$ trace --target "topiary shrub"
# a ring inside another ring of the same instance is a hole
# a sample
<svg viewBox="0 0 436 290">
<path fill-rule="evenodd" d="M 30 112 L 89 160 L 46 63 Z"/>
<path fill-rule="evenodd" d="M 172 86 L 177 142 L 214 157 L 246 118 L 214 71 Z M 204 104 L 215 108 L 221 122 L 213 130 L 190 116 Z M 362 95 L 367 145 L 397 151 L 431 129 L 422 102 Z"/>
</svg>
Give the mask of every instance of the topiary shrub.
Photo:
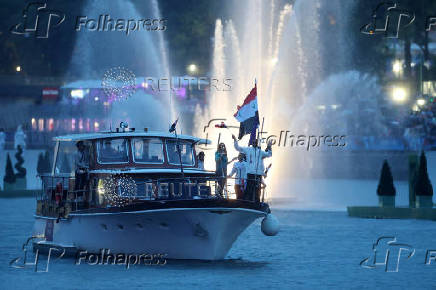
<svg viewBox="0 0 436 290">
<path fill-rule="evenodd" d="M 380 178 L 377 190 L 377 195 L 382 196 L 394 196 L 396 195 L 396 191 L 395 187 L 393 183 L 393 179 L 389 165 L 386 159 L 383 164 Z"/>
<path fill-rule="evenodd" d="M 70 163 L 66 154 L 64 154 L 62 159 L 61 168 L 61 172 L 64 173 L 71 173 L 71 168 Z"/>
<path fill-rule="evenodd" d="M 416 195 L 423 196 L 433 196 L 433 190 L 431 182 L 429 179 L 427 169 L 427 162 L 426 157 L 424 152 L 422 152 L 420 158 L 418 173 L 416 181 L 415 190 Z"/>
<path fill-rule="evenodd" d="M 7 183 L 11 184 L 15 183 L 16 179 L 16 177 L 13 169 L 11 160 L 8 152 L 7 157 L 6 166 L 4 179 L 3 179 L 5 183 Z"/>
<path fill-rule="evenodd" d="M 44 169 L 44 155 L 41 153 L 40 152 L 38 156 L 37 167 L 37 171 L 38 175 L 42 175 L 44 172 L 45 174 Z"/>
<path fill-rule="evenodd" d="M 27 172 L 25 168 L 23 167 L 22 166 L 24 162 L 24 160 L 22 156 L 23 150 L 21 146 L 22 145 L 17 145 L 17 152 L 15 155 L 17 162 L 15 165 L 15 169 L 17 170 L 17 173 L 15 174 L 17 178 L 25 178 Z"/>
<path fill-rule="evenodd" d="M 51 162 L 50 160 L 50 156 L 48 151 L 45 151 L 44 160 L 44 173 L 50 173 L 52 170 Z"/>
</svg>

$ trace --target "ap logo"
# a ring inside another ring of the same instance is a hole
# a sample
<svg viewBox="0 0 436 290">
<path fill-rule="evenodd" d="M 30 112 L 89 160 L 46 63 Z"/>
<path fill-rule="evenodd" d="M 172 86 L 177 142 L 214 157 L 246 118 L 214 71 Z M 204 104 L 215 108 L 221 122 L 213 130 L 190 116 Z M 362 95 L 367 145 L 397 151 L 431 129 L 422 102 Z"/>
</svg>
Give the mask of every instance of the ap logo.
<svg viewBox="0 0 436 290">
<path fill-rule="evenodd" d="M 13 34 L 23 35 L 27 37 L 34 33 L 34 38 L 48 38 L 50 29 L 59 25 L 64 22 L 65 18 L 65 14 L 59 11 L 47 9 L 47 4 L 45 3 L 33 2 L 28 4 L 23 11 L 23 18 L 21 22 L 11 27 L 10 32 Z"/>
<path fill-rule="evenodd" d="M 413 23 L 415 19 L 415 13 L 404 9 L 400 9 L 396 3 L 386 2 L 388 3 L 381 3 L 373 10 L 372 15 L 371 22 L 361 27 L 360 31 L 365 34 L 373 35 L 378 34 L 382 34 L 388 38 L 398 38 L 399 32 L 401 29 L 406 27 Z"/>
</svg>

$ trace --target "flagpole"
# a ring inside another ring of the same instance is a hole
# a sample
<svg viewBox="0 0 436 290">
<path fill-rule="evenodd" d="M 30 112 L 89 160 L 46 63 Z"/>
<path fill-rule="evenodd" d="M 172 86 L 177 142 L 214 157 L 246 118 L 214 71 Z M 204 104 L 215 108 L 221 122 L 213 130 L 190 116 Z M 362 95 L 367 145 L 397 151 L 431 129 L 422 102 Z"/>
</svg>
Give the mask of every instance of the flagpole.
<svg viewBox="0 0 436 290">
<path fill-rule="evenodd" d="M 184 173 L 183 166 L 182 162 L 181 153 L 179 142 L 179 139 L 177 133 L 177 129 L 175 129 L 175 135 L 177 144 L 176 142 L 176 144 L 179 157 L 180 164 L 180 168 L 182 177 L 183 180 L 184 178 Z"/>
<path fill-rule="evenodd" d="M 257 152 L 258 153 L 260 157 L 261 152 L 261 148 L 259 144 L 259 140 L 260 134 L 259 128 L 257 128 L 257 137 L 255 151 L 256 164 L 255 173 L 255 190 L 256 188 L 255 194 L 257 194 L 258 180 L 258 176 L 257 172 L 259 161 L 259 157 L 257 156 Z M 257 91 L 257 81 L 255 77 L 255 81 L 256 93 L 258 96 Z M 264 117 L 262 121 L 261 131 L 263 131 L 264 121 Z M 256 196 L 253 197 L 256 199 Z M 257 96 L 256 97 L 257 99 Z M 258 110 L 259 112 L 259 109 Z M 258 149 L 260 150 L 257 150 Z"/>
</svg>

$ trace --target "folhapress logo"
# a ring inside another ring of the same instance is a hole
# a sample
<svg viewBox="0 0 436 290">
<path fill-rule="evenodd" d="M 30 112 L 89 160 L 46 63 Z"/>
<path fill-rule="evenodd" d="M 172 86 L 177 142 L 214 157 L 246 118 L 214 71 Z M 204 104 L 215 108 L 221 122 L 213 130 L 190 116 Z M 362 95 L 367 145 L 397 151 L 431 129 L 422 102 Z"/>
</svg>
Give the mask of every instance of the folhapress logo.
<svg viewBox="0 0 436 290">
<path fill-rule="evenodd" d="M 23 35 L 27 37 L 33 34 L 35 38 L 48 38 L 50 29 L 58 26 L 63 23 L 65 19 L 65 15 L 63 12 L 56 10 L 48 9 L 46 3 L 34 2 L 28 4 L 23 11 L 23 18 L 21 22 L 13 26 L 9 31 L 14 34 Z"/>
<path fill-rule="evenodd" d="M 371 35 L 382 34 L 388 38 L 398 38 L 400 30 L 408 26 L 414 22 L 415 18 L 415 13 L 404 9 L 400 9 L 396 3 L 387 2 L 385 3 L 381 3 L 373 10 L 372 15 L 371 22 L 362 26 L 360 30 L 362 33 Z"/>
<path fill-rule="evenodd" d="M 401 256 L 406 256 L 407 260 L 414 256 L 415 252 L 414 248 L 408 244 L 398 243 L 395 237 L 380 237 L 373 245 L 373 252 L 371 256 L 365 259 L 360 262 L 360 266 L 364 268 L 368 268 L 372 269 L 378 267 L 384 267 L 385 272 L 398 272 Z"/>
</svg>

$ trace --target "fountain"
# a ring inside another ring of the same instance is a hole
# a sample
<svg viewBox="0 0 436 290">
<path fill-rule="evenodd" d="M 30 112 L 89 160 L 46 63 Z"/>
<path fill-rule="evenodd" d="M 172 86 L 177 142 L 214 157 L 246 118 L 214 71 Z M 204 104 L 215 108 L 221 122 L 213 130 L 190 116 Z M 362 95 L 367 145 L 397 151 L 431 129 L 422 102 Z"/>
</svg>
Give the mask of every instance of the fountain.
<svg viewBox="0 0 436 290">
<path fill-rule="evenodd" d="M 117 31 L 94 31 L 84 30 L 77 32 L 77 38 L 72 57 L 70 74 L 80 79 L 84 84 L 93 79 L 100 83 L 106 71 L 115 67 L 123 67 L 134 73 L 138 82 L 144 77 L 161 78 L 170 77 L 169 65 L 162 31 L 134 31 L 127 35 L 123 32 Z M 113 102 L 107 116 L 107 128 L 109 123 L 116 125 L 121 121 L 130 120 L 130 127 L 148 127 L 154 130 L 167 130 L 169 124 L 174 120 L 169 91 L 157 92 L 153 95 L 147 94 L 140 88 L 126 100 Z M 84 5 L 82 14 L 93 19 L 98 19 L 100 15 L 108 15 L 112 19 L 143 19 L 148 18 L 161 19 L 157 1 L 153 0 L 146 4 L 145 12 L 139 13 L 133 2 L 120 0 L 110 1 L 100 1 L 89 1 Z M 84 114 L 90 116 L 94 114 L 93 109 L 88 109 Z"/>
<path fill-rule="evenodd" d="M 384 128 L 381 124 L 381 114 L 377 102 L 376 95 L 381 94 L 376 78 L 353 70 L 350 52 L 352 45 L 349 40 L 349 14 L 354 5 L 349 1 L 296 0 L 294 4 L 285 4 L 281 1 L 258 1 L 232 1 L 232 13 L 225 20 L 217 19 L 215 27 L 212 76 L 219 78 L 229 77 L 233 79 L 231 92 L 212 91 L 207 108 L 196 115 L 197 134 L 203 134 L 203 126 L 212 118 L 224 118 L 229 125 L 239 125 L 233 117 L 237 105 L 241 104 L 257 78 L 259 110 L 260 118 L 264 117 L 264 138 L 272 134 L 278 136 L 281 130 L 289 130 L 296 134 L 321 134 L 326 133 L 342 135 L 363 133 L 364 127 L 382 133 Z M 285 197 L 293 188 L 289 188 L 289 180 L 297 175 L 310 176 L 313 165 L 320 162 L 312 152 L 286 147 L 275 146 L 273 155 L 272 180 L 267 180 L 269 191 Z M 230 132 L 217 129 L 208 132 L 210 140 L 216 141 L 218 135 L 228 146 L 232 144 Z M 213 168 L 213 156 L 206 153 L 206 168 Z M 352 119 L 348 118 L 350 110 L 352 114 L 358 110 L 359 114 Z M 231 157 L 236 156 L 234 150 L 228 150 Z M 241 143 L 248 142 L 244 138 Z M 346 163 L 342 166 L 352 166 Z"/>
</svg>

